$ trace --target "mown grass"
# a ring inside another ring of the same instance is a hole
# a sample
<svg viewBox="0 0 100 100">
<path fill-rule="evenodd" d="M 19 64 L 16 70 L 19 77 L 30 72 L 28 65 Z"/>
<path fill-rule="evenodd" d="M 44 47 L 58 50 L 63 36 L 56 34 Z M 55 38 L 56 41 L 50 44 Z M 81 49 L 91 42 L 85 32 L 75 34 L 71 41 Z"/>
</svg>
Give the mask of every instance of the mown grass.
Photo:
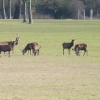
<svg viewBox="0 0 100 100">
<path fill-rule="evenodd" d="M 31 25 L 27 23 L 23 23 L 22 20 L 0 20 L 0 41 L 4 41 L 13 40 L 16 38 L 12 35 L 14 34 L 18 34 L 20 36 L 20 40 L 19 44 L 15 48 L 14 54 L 11 53 L 11 57 L 9 58 L 7 54 L 2 54 L 1 58 L 0 59 L 0 100 L 99 100 L 100 98 L 100 43 L 100 21 L 98 20 L 33 20 L 33 24 Z M 68 51 L 66 49 L 64 57 L 62 54 L 62 43 L 65 42 L 70 41 L 73 37 L 76 39 L 76 43 L 87 43 L 88 45 L 88 56 L 82 56 L 83 55 L 83 51 L 81 52 L 81 56 L 79 56 L 79 57 L 75 55 L 74 51 L 71 51 L 71 55 L 68 55 Z M 40 55 L 35 57 L 31 55 L 26 54 L 23 56 L 20 49 L 23 49 L 23 46 L 30 42 L 37 42 L 42 46 L 40 51 Z"/>
<path fill-rule="evenodd" d="M 100 40 L 99 37 L 100 27 L 99 20 L 93 21 L 85 21 L 69 20 L 71 21 L 65 20 L 35 20 L 33 21 L 33 25 L 31 25 L 27 23 L 22 23 L 22 20 L 9 20 L 3 21 L 5 20 L 0 20 L 0 27 L 1 25 L 0 34 L 1 34 L 0 41 L 11 40 L 9 39 L 14 40 L 14 38 L 13 34 L 19 34 L 20 38 L 20 47 L 22 47 L 22 45 L 26 45 L 29 42 L 36 41 L 40 43 L 42 45 L 46 52 L 44 52 L 44 54 L 49 51 L 51 51 L 50 54 L 54 55 L 54 53 L 58 54 L 62 51 L 59 51 L 63 48 L 61 48 L 62 42 L 67 41 L 72 41 L 70 40 L 74 37 L 76 39 L 76 43 L 83 43 L 83 42 L 88 44 L 89 53 L 92 55 L 98 55 L 99 53 L 99 47 L 100 49 L 99 40 Z M 6 34 L 6 38 L 5 36 Z M 55 49 L 55 53 L 54 51 Z M 62 56 L 62 53 L 61 54 Z"/>
</svg>

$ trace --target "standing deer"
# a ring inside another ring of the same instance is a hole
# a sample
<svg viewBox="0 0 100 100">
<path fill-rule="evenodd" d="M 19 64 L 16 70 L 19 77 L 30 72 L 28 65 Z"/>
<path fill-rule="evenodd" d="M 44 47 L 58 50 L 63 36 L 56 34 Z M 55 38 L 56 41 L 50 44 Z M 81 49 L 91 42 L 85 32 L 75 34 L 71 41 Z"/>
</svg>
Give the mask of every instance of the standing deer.
<svg viewBox="0 0 100 100">
<path fill-rule="evenodd" d="M 79 52 L 80 50 L 84 50 L 84 52 L 83 57 L 87 51 L 87 55 L 88 55 L 87 44 L 83 43 L 81 44 L 76 44 L 74 48 L 74 50 L 77 56 L 80 56 Z"/>
<path fill-rule="evenodd" d="M 70 56 L 70 50 L 72 47 L 73 45 L 74 47 L 75 40 L 73 38 L 72 41 L 68 43 L 64 42 L 63 44 L 62 42 L 63 50 L 63 56 L 64 54 L 64 50 L 67 49 L 68 49 L 69 53 Z"/>
<path fill-rule="evenodd" d="M 7 50 L 10 58 L 10 51 L 12 51 L 15 44 L 15 42 L 6 42 L 1 44 L 0 42 L 0 58 L 1 56 L 1 52 L 7 52 Z"/>
<path fill-rule="evenodd" d="M 10 43 L 14 43 L 13 47 L 12 48 L 12 53 L 14 53 L 14 48 L 17 44 L 18 46 L 19 39 L 18 35 L 16 36 L 14 41 L 8 41 L 0 42 L 0 45 L 8 45 Z M 6 50 L 4 53 L 7 52 Z"/>
<path fill-rule="evenodd" d="M 19 41 L 19 36 L 17 36 L 19 35 L 15 36 L 15 41 L 10 41 L 13 42 L 14 42 L 15 45 L 14 46 L 12 51 L 13 51 L 12 53 L 14 53 L 14 49 L 15 46 L 18 45 Z"/>
</svg>

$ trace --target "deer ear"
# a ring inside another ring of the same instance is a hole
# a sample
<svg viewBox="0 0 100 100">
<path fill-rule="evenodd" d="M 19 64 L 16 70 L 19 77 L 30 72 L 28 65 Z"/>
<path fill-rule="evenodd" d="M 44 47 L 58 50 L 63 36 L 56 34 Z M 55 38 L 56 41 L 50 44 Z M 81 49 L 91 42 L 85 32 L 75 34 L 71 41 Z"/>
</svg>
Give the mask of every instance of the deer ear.
<svg viewBox="0 0 100 100">
<path fill-rule="evenodd" d="M 13 35 L 15 38 L 20 36 L 18 34 L 17 32 L 16 36 L 14 33 Z"/>
</svg>

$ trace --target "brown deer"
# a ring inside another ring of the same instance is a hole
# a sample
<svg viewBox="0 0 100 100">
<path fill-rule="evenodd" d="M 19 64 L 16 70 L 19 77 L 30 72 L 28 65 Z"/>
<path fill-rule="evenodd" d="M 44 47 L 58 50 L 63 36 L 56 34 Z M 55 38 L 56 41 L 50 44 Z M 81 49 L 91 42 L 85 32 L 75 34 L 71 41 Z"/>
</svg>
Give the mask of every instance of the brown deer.
<svg viewBox="0 0 100 100">
<path fill-rule="evenodd" d="M 37 55 L 39 55 L 39 50 L 41 47 L 38 43 L 34 42 L 32 43 L 28 43 L 22 51 L 23 55 L 28 51 L 30 51 L 30 55 L 31 53 L 31 49 L 33 52 L 34 56 Z"/>
<path fill-rule="evenodd" d="M 1 52 L 8 52 L 10 58 L 10 51 L 12 51 L 15 44 L 15 42 L 8 42 L 6 43 L 7 42 L 0 44 L 0 58 L 1 56 Z"/>
<path fill-rule="evenodd" d="M 75 40 L 73 38 L 72 41 L 68 43 L 64 42 L 63 44 L 62 42 L 63 50 L 63 56 L 64 54 L 64 50 L 67 49 L 68 49 L 69 53 L 70 56 L 70 50 L 72 47 L 73 45 L 74 47 Z"/>
<path fill-rule="evenodd" d="M 78 51 L 83 50 L 84 50 L 84 52 L 83 57 L 87 51 L 87 55 L 88 55 L 87 44 L 83 43 L 80 44 L 76 44 L 74 48 L 74 50 L 77 56 L 80 56 L 80 52 Z"/>
<path fill-rule="evenodd" d="M 17 44 L 18 45 L 19 40 L 19 36 L 18 35 L 16 36 L 14 41 L 8 41 L 0 42 L 0 45 L 8 45 L 10 43 L 14 43 L 13 47 L 12 48 L 12 53 L 14 53 L 14 48 Z M 6 50 L 4 53 L 7 52 Z"/>
<path fill-rule="evenodd" d="M 12 53 L 14 53 L 14 49 L 15 46 L 18 45 L 20 37 L 19 37 L 17 33 L 17 36 L 13 35 L 15 36 L 15 40 L 13 41 L 7 41 L 10 42 L 14 42 L 14 46 L 12 51 L 13 51 Z"/>
</svg>

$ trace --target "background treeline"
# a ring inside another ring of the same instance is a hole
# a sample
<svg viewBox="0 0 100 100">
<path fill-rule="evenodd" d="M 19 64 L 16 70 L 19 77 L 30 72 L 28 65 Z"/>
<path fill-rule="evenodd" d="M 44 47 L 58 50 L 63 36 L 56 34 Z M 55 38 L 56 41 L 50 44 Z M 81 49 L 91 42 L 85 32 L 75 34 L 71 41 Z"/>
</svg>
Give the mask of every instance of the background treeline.
<svg viewBox="0 0 100 100">
<path fill-rule="evenodd" d="M 100 0 L 31 0 L 32 10 L 31 8 L 32 12 L 32 17 L 35 18 L 44 18 L 48 19 L 46 18 L 62 19 L 68 19 L 66 18 L 73 19 L 77 19 L 78 17 L 78 10 L 80 10 L 80 19 L 83 19 L 83 12 L 85 8 L 85 12 L 86 18 L 89 18 L 90 16 L 90 10 L 93 9 L 93 17 L 96 18 L 100 18 Z M 0 18 L 4 19 L 7 18 L 9 19 L 10 17 L 9 13 L 10 9 L 11 6 L 11 18 L 14 19 L 18 19 L 23 18 L 24 12 L 25 10 L 26 12 L 26 16 L 28 17 L 29 0 L 0 0 Z M 25 3 L 23 2 L 26 2 L 26 10 L 24 9 L 24 5 Z"/>
</svg>

